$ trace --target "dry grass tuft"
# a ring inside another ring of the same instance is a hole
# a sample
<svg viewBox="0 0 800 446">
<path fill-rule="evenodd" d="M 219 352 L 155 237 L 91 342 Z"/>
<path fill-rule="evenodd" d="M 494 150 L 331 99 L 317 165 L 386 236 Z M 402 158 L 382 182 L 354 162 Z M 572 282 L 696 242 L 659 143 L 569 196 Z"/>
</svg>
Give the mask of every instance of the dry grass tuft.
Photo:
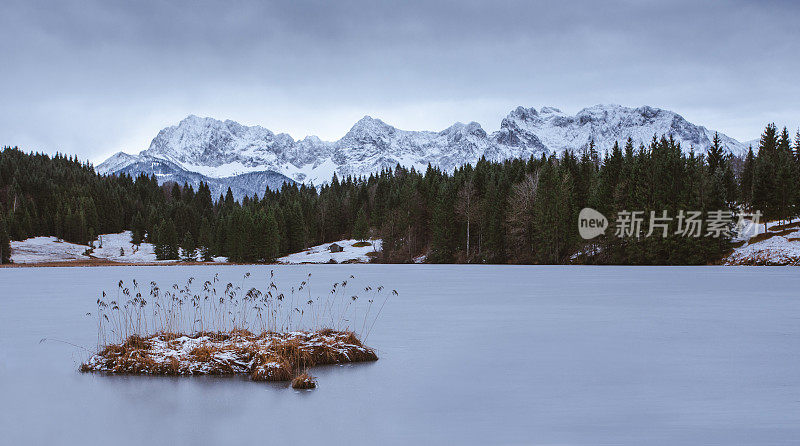
<svg viewBox="0 0 800 446">
<path fill-rule="evenodd" d="M 150 342 L 141 337 L 137 335 L 132 335 L 124 342 L 123 346 L 127 349 L 144 350 L 148 350 L 150 347 Z"/>
<path fill-rule="evenodd" d="M 214 354 L 215 348 L 208 344 L 203 344 L 194 348 L 189 352 L 189 356 L 192 360 L 202 362 L 210 362 L 212 359 Z"/>
<path fill-rule="evenodd" d="M 316 378 L 312 376 L 305 372 L 296 377 L 292 381 L 292 388 L 297 389 L 312 389 L 316 387 Z"/>
</svg>

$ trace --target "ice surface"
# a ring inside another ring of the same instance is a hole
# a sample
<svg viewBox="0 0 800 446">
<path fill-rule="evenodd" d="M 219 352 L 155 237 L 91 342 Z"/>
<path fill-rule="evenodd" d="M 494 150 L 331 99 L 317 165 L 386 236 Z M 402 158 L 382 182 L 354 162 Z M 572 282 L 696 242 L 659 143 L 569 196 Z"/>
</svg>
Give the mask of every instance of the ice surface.
<svg viewBox="0 0 800 446">
<path fill-rule="evenodd" d="M 444 265 L 268 265 L 264 266 L 215 266 L 56 268 L 0 268 L 0 430 L 3 444 L 265 444 L 418 444 L 741 445 L 796 445 L 800 434 L 800 275 L 794 267 L 563 267 Z M 380 283 L 401 293 L 389 301 L 366 344 L 377 348 L 380 360 L 370 364 L 312 368 L 321 385 L 313 392 L 296 392 L 283 385 L 254 383 L 244 378 L 158 378 L 80 374 L 76 367 L 89 356 L 80 349 L 45 337 L 67 341 L 93 349 L 96 341 L 95 308 L 95 300 L 103 289 L 115 296 L 118 280 L 156 281 L 164 289 L 195 276 L 197 284 L 219 272 L 221 283 L 241 283 L 244 272 L 252 272 L 243 287 L 266 286 L 272 269 L 282 290 L 310 277 L 312 293 L 326 293 L 330 284 L 348 278 L 353 290 Z"/>
</svg>

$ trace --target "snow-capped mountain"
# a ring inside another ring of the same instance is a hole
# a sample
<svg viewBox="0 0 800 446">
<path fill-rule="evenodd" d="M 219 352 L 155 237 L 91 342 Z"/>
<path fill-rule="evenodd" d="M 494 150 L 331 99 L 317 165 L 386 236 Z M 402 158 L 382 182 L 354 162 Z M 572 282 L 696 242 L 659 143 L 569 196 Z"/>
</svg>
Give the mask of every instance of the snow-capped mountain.
<svg viewBox="0 0 800 446">
<path fill-rule="evenodd" d="M 339 141 L 327 142 L 311 135 L 299 141 L 286 134 L 278 134 L 259 126 L 245 126 L 230 120 L 223 121 L 190 115 L 178 124 L 161 130 L 147 149 L 136 155 L 117 153 L 96 167 L 99 173 L 157 174 L 161 182 L 171 180 L 196 184 L 202 180 L 211 183 L 215 192 L 236 186 L 235 195 L 263 193 L 265 187 L 278 187 L 285 181 L 319 184 L 330 181 L 334 173 L 340 176 L 365 176 L 398 164 L 423 170 L 430 164 L 447 171 L 467 163 L 474 163 L 482 157 L 495 161 L 561 153 L 566 150 L 581 151 L 593 139 L 599 152 L 608 151 L 616 140 L 622 143 L 630 137 L 637 144 L 648 144 L 654 135 L 672 135 L 685 150 L 706 151 L 715 132 L 689 122 L 676 113 L 646 106 L 633 109 L 617 105 L 598 105 L 583 109 L 572 117 L 551 106 L 540 109 L 517 107 L 502 120 L 499 131 L 488 134 L 476 121 L 468 124 L 457 123 L 439 132 L 401 130 L 369 116 L 362 117 Z M 735 155 L 745 155 L 747 146 L 720 133 L 724 146 Z"/>
</svg>

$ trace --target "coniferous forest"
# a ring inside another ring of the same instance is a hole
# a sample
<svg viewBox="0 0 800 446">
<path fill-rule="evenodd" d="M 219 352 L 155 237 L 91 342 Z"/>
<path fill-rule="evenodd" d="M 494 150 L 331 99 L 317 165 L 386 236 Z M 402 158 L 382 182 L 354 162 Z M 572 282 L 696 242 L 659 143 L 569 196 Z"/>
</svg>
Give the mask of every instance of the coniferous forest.
<svg viewBox="0 0 800 446">
<path fill-rule="evenodd" d="M 236 201 L 230 191 L 224 196 L 212 197 L 205 183 L 196 188 L 172 183 L 159 185 L 155 177 L 99 176 L 90 164 L 65 155 L 28 154 L 17 148 L 3 148 L 0 157 L 0 261 L 9 262 L 9 241 L 48 234 L 75 243 L 87 244 L 101 234 L 132 230 L 132 243 L 152 242 L 160 259 L 179 259 L 180 253 L 197 253 L 204 261 L 221 255 L 233 262 L 266 262 L 313 245 L 349 238 L 383 238 L 383 249 L 378 261 L 403 264 L 423 255 L 433 263 L 493 263 L 702 264 L 715 262 L 731 249 L 731 236 L 724 235 L 692 237 L 681 234 L 680 212 L 761 212 L 763 220 L 791 219 L 800 209 L 800 131 L 793 140 L 786 128 L 779 132 L 773 123 L 764 129 L 757 152 L 751 149 L 743 160 L 725 153 L 716 137 L 712 146 L 686 155 L 672 138 L 655 136 L 649 146 L 635 147 L 630 140 L 613 145 L 602 159 L 592 143 L 584 152 L 496 163 L 483 160 L 448 173 L 429 167 L 424 173 L 398 166 L 366 178 L 336 178 L 320 187 L 287 183 L 279 190 Z M 661 229 L 648 236 L 647 217 L 639 237 L 616 237 L 614 223 L 625 210 L 672 217 L 662 237 Z M 599 238 L 584 241 L 577 232 L 578 212 L 588 206 L 607 216 L 610 226 Z"/>
</svg>

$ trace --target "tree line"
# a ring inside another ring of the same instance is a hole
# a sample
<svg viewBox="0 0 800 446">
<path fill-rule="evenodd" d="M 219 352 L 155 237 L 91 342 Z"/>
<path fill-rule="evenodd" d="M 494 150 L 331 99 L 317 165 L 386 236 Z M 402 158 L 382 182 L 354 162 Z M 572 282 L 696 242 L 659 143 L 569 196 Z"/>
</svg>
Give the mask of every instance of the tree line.
<svg viewBox="0 0 800 446">
<path fill-rule="evenodd" d="M 25 153 L 17 148 L 4 148 L 0 154 L 0 258 L 8 262 L 8 241 L 49 234 L 74 243 L 86 244 L 101 234 L 132 230 L 132 243 L 153 242 L 159 259 L 209 260 L 220 255 L 234 262 L 264 262 L 318 244 L 349 238 L 383 238 L 380 262 L 411 262 L 423 256 L 429 262 L 509 263 L 702 264 L 716 261 L 730 249 L 730 236 L 708 237 L 704 226 L 698 238 L 681 233 L 683 211 L 721 212 L 761 211 L 764 220 L 790 219 L 800 211 L 800 131 L 793 143 L 786 128 L 780 132 L 770 123 L 762 135 L 756 155 L 752 148 L 743 160 L 726 153 L 717 135 L 707 149 L 683 154 L 679 143 L 666 136 L 654 137 L 649 145 L 634 146 L 631 140 L 615 145 L 601 158 L 593 143 L 585 150 L 535 158 L 493 162 L 483 159 L 449 173 L 430 166 L 423 172 L 398 166 L 363 178 L 334 178 L 320 187 L 292 183 L 237 202 L 229 189 L 226 195 L 212 198 L 208 185 L 159 184 L 155 176 L 101 176 L 90 165 L 71 156 Z M 619 238 L 612 227 L 627 211 L 671 217 L 663 231 L 646 237 L 647 221 L 642 224 L 642 232 Z M 607 216 L 612 226 L 599 238 L 583 241 L 577 230 L 579 210 L 590 206 Z"/>
</svg>

